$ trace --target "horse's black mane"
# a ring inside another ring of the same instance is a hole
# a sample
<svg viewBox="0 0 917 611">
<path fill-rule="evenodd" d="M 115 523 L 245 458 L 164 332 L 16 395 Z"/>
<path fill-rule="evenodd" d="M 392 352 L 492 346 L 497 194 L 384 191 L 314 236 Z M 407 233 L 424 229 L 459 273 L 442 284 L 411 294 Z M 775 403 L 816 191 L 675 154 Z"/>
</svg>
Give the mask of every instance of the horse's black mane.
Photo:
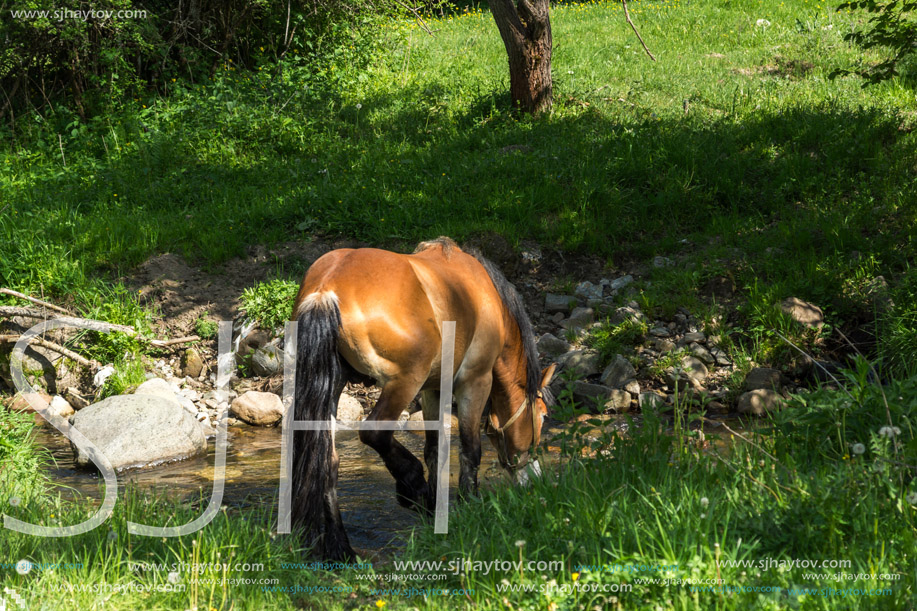
<svg viewBox="0 0 917 611">
<path fill-rule="evenodd" d="M 533 329 L 521 298 L 515 288 L 495 265 L 474 248 L 461 249 L 479 261 L 486 270 L 505 306 L 517 324 L 520 334 L 526 359 L 526 394 L 530 402 L 534 402 L 541 382 L 541 373 Z M 441 237 L 434 240 L 421 243 L 415 252 L 425 249 L 437 244 L 442 246 L 444 253 L 448 254 L 457 244 L 449 237 Z M 542 392 L 544 402 L 549 405 L 553 404 L 553 397 L 546 387 Z"/>
</svg>

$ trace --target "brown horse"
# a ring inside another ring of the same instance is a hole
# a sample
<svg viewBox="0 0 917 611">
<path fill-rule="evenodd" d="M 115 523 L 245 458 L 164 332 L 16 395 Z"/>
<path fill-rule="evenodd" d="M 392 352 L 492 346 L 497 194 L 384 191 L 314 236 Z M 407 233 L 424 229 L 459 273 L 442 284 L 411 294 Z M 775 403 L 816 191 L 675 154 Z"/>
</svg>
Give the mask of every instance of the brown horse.
<svg viewBox="0 0 917 611">
<path fill-rule="evenodd" d="M 411 256 L 375 249 L 338 249 L 323 256 L 311 266 L 303 281 L 294 306 L 298 343 L 294 409 L 295 420 L 329 420 L 334 413 L 345 382 L 372 379 L 383 391 L 367 420 L 396 421 L 419 392 L 425 420 L 438 419 L 443 321 L 456 321 L 453 384 L 460 432 L 460 494 L 476 493 L 481 452 L 480 427 L 486 404 L 490 407 L 485 427 L 503 467 L 513 474 L 530 461 L 530 451 L 537 445 L 550 397 L 546 387 L 554 371 L 554 365 L 541 372 L 531 326 L 516 290 L 491 263 L 476 253 L 466 253 L 447 237 L 420 244 Z M 354 554 L 341 521 L 335 490 L 338 466 L 332 430 L 307 430 L 294 432 L 292 484 L 292 525 L 302 528 L 313 553 L 329 559 L 353 558 Z M 396 481 L 396 496 L 401 505 L 431 512 L 436 488 L 438 431 L 427 430 L 424 457 L 430 477 L 427 483 L 421 462 L 386 430 L 360 430 L 360 439 L 377 451 Z"/>
</svg>

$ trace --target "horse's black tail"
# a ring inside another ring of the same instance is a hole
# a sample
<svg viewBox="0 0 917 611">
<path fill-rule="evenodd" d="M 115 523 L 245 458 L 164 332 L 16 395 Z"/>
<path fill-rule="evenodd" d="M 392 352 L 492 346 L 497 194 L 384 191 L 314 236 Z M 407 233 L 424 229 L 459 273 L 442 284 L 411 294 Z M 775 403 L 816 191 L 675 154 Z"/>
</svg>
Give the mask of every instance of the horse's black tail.
<svg viewBox="0 0 917 611">
<path fill-rule="evenodd" d="M 293 442 L 292 499 L 292 520 L 294 528 L 301 529 L 312 554 L 326 559 L 343 560 L 355 557 L 342 523 L 336 496 L 338 461 L 334 446 L 334 434 L 331 429 L 294 431 Z M 317 421 L 327 423 L 336 412 L 337 403 L 344 385 L 342 366 L 337 349 L 337 342 L 341 325 L 341 317 L 336 295 L 332 292 L 310 294 L 303 301 L 298 310 L 297 355 L 294 409 L 295 421 Z"/>
</svg>

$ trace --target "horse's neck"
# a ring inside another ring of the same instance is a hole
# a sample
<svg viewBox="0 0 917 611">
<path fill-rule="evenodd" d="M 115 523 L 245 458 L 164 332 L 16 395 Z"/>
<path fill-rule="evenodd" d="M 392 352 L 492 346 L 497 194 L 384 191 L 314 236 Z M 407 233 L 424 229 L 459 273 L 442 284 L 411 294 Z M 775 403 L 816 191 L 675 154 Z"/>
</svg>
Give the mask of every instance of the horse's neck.
<svg viewBox="0 0 917 611">
<path fill-rule="evenodd" d="M 510 344 L 511 348 L 506 348 L 495 364 L 493 372 L 493 392 L 499 395 L 511 406 L 519 405 L 525 399 L 526 363 L 525 356 L 521 348 L 521 343 L 515 342 Z"/>
</svg>

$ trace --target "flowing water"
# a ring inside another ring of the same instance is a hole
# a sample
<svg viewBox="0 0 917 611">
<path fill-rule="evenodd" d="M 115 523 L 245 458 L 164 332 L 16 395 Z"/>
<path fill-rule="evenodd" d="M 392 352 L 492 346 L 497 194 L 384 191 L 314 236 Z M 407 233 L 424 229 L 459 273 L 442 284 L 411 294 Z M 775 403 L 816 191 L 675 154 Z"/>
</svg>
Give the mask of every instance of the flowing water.
<svg viewBox="0 0 917 611">
<path fill-rule="evenodd" d="M 343 520 L 354 547 L 373 551 L 403 545 L 405 537 L 418 522 L 417 514 L 398 505 L 395 499 L 393 479 L 374 450 L 360 442 L 357 431 L 339 431 L 336 435 L 336 445 L 340 460 L 338 494 Z M 275 503 L 279 485 L 281 429 L 234 426 L 228 429 L 228 442 L 224 504 L 244 507 L 268 502 Z M 201 488 L 206 499 L 212 489 L 215 440 L 209 439 L 207 455 L 150 468 L 131 470 L 118 474 L 119 486 L 132 482 L 142 487 L 153 489 L 184 498 L 198 498 Z M 62 493 L 71 497 L 79 495 L 101 499 L 100 478 L 97 473 L 76 467 L 69 441 L 50 427 L 42 427 L 36 431 L 37 442 L 50 450 L 56 462 L 47 474 L 56 485 L 63 486 Z M 499 468 L 496 453 L 485 437 L 482 441 L 482 458 L 479 479 L 485 484 L 508 476 Z M 452 434 L 450 464 L 451 503 L 455 503 L 455 491 L 458 483 L 459 457 L 458 434 Z M 424 438 L 422 434 L 402 432 L 395 437 L 416 456 L 423 457 Z"/>
<path fill-rule="evenodd" d="M 418 520 L 417 514 L 396 504 L 394 492 L 394 481 L 375 451 L 360 442 L 357 431 L 339 431 L 336 435 L 336 445 L 340 460 L 338 495 L 343 519 L 353 546 L 358 549 L 383 554 L 401 546 Z M 234 426 L 229 427 L 224 504 L 239 507 L 275 502 L 279 484 L 281 429 Z M 183 498 L 199 498 L 201 489 L 206 499 L 212 489 L 215 442 L 209 439 L 207 455 L 150 468 L 130 470 L 119 474 L 119 486 L 132 482 L 140 486 Z M 52 481 L 62 487 L 62 494 L 73 497 L 79 495 L 101 499 L 101 490 L 99 474 L 76 467 L 69 441 L 50 427 L 40 427 L 36 432 L 37 442 L 50 450 L 57 464 L 47 473 Z M 509 479 L 498 463 L 496 452 L 488 439 L 483 437 L 479 477 L 482 488 Z M 450 503 L 455 503 L 459 466 L 458 434 L 451 436 L 450 469 Z M 545 429 L 542 444 L 548 451 L 542 462 L 557 462 L 560 450 L 551 439 L 568 426 L 560 425 Z M 424 444 L 423 433 L 399 432 L 395 437 L 417 457 L 422 457 Z M 628 427 L 627 416 L 601 416 L 605 424 L 626 433 Z M 641 417 L 637 415 L 632 417 L 635 425 L 640 427 Z M 720 439 L 714 445 L 726 447 Z"/>
</svg>

